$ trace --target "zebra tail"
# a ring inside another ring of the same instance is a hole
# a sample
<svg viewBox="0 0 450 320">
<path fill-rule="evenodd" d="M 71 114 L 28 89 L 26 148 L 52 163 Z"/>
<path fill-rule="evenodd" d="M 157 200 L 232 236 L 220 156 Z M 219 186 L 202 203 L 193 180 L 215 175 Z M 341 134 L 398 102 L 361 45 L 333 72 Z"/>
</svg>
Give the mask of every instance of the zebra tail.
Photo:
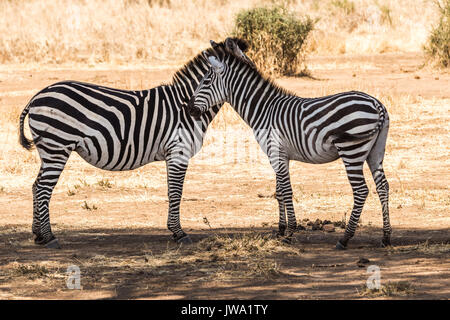
<svg viewBox="0 0 450 320">
<path fill-rule="evenodd" d="M 376 127 L 372 130 L 366 133 L 357 134 L 353 134 L 347 133 L 345 132 L 339 135 L 339 136 L 335 142 L 349 142 L 363 140 L 371 138 L 376 135 L 377 135 L 383 126 L 385 122 L 386 117 L 386 113 L 385 109 L 381 103 L 376 100 L 375 101 L 376 106 L 379 114 L 379 119 Z"/>
<path fill-rule="evenodd" d="M 19 141 L 20 143 L 25 149 L 30 150 L 32 149 L 33 145 L 33 141 L 25 137 L 24 130 L 24 122 L 25 118 L 29 112 L 31 101 L 30 101 L 21 113 L 19 123 L 20 121 Z"/>
</svg>

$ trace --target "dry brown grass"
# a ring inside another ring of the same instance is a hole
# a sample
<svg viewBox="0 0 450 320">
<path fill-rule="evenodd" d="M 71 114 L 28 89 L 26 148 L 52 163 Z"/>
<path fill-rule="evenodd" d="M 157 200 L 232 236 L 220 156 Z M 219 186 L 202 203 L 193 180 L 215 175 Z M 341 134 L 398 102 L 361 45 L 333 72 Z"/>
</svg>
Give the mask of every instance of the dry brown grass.
<svg viewBox="0 0 450 320">
<path fill-rule="evenodd" d="M 373 298 L 374 297 L 398 297 L 398 296 L 402 297 L 414 294 L 415 290 L 414 286 L 408 281 L 392 281 L 394 282 L 389 281 L 389 282 L 383 285 L 378 289 L 369 289 L 364 286 L 359 292 L 360 296 Z"/>
<path fill-rule="evenodd" d="M 427 255 L 434 255 L 441 254 L 445 255 L 446 254 L 450 254 L 450 243 L 436 243 L 430 244 L 429 240 L 426 240 L 425 242 L 417 244 L 418 245 L 407 246 L 400 248 L 391 248 L 390 251 L 391 253 L 402 252 L 416 252 L 421 253 Z"/>
<path fill-rule="evenodd" d="M 239 278 L 243 279 L 259 277 L 264 278 L 281 276 L 280 264 L 274 260 L 274 255 L 281 254 L 288 256 L 299 256 L 299 250 L 285 245 L 278 241 L 255 233 L 237 235 L 236 237 L 220 235 L 211 236 L 190 247 L 168 245 L 164 251 L 153 252 L 150 245 L 144 244 L 143 255 L 130 257 L 127 258 L 96 254 L 92 256 L 80 257 L 74 257 L 74 261 L 85 269 L 93 269 L 103 267 L 115 267 L 119 265 L 134 270 L 138 270 L 150 276 L 159 276 L 171 272 L 166 268 L 175 268 L 182 273 L 187 269 L 192 270 L 201 275 L 203 280 L 212 279 L 229 280 Z M 26 266 L 19 266 L 12 269 L 22 273 L 30 272 L 34 274 L 40 270 Z"/>
<path fill-rule="evenodd" d="M 221 279 L 223 280 L 237 278 L 258 277 L 273 277 L 280 276 L 280 265 L 273 259 L 274 255 L 281 254 L 285 256 L 298 256 L 300 253 L 299 249 L 288 246 L 271 237 L 255 233 L 247 233 L 233 236 L 215 235 L 204 239 L 195 245 L 195 248 L 169 247 L 162 253 L 154 254 L 150 249 L 145 253 L 144 258 L 148 272 L 157 274 L 160 267 L 170 265 L 176 265 L 182 269 L 190 267 L 194 267 L 212 279 Z"/>
<path fill-rule="evenodd" d="M 242 1 L 206 0 L 186 1 L 177 0 L 163 1 L 133 0 L 79 1 L 58 0 L 54 1 L 35 0 L 31 1 L 0 1 L 0 63 L 28 63 L 51 64 L 78 63 L 92 65 L 105 63 L 114 64 L 144 63 L 178 65 L 207 46 L 209 39 L 221 40 L 232 32 L 236 15 L 241 9 L 271 4 L 275 1 Z M 361 0 L 308 1 L 288 1 L 288 7 L 301 17 L 307 14 L 318 21 L 309 41 L 309 51 L 317 54 L 370 53 L 420 51 L 427 38 L 433 21 L 439 20 L 437 10 L 430 1 L 399 1 L 381 0 L 377 1 Z"/>
<path fill-rule="evenodd" d="M 45 277 L 49 272 L 47 268 L 43 265 L 37 264 L 29 264 L 31 265 L 16 263 L 15 268 L 12 269 L 12 275 L 15 276 L 24 276 L 30 278 Z"/>
</svg>

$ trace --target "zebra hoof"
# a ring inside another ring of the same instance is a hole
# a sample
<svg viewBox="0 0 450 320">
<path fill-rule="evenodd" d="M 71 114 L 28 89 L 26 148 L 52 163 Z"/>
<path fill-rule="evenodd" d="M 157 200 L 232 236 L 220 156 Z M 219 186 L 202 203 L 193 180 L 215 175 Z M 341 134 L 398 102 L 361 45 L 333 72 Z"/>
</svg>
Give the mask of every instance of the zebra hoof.
<svg viewBox="0 0 450 320">
<path fill-rule="evenodd" d="M 278 238 L 284 237 L 285 233 L 286 232 L 281 232 L 278 230 L 273 230 L 272 233 L 272 237 L 275 238 L 280 239 Z"/>
<path fill-rule="evenodd" d="M 287 244 L 292 244 L 292 237 L 286 237 L 281 240 L 283 244 L 284 243 Z"/>
<path fill-rule="evenodd" d="M 46 248 L 53 249 L 61 249 L 61 247 L 57 239 L 56 238 L 52 240 L 46 244 L 45 245 Z"/>
<path fill-rule="evenodd" d="M 188 235 L 186 235 L 182 237 L 176 241 L 179 244 L 183 244 L 188 245 L 193 243 L 191 239 Z"/>
<path fill-rule="evenodd" d="M 336 244 L 335 248 L 338 250 L 346 250 L 347 248 L 347 247 L 343 245 L 339 240 Z"/>
<path fill-rule="evenodd" d="M 46 243 L 45 242 L 44 238 L 40 235 L 34 235 L 34 243 L 38 245 L 42 245 Z"/>
<path fill-rule="evenodd" d="M 383 238 L 381 242 L 381 247 L 383 248 L 387 248 L 392 247 L 390 240 L 390 238 Z"/>
</svg>

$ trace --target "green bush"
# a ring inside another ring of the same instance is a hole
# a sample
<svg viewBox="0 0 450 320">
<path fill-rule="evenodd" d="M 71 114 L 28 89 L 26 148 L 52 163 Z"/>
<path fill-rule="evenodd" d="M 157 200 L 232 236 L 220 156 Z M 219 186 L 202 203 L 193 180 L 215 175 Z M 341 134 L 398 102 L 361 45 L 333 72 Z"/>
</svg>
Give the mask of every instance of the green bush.
<svg viewBox="0 0 450 320">
<path fill-rule="evenodd" d="M 296 73 L 300 65 L 304 63 L 304 45 L 308 35 L 313 28 L 314 23 L 311 18 L 307 17 L 302 20 L 298 18 L 284 7 L 278 6 L 272 8 L 264 7 L 259 7 L 239 12 L 236 18 L 235 23 L 234 36 L 245 39 L 249 44 L 249 55 L 260 70 L 271 75 L 292 75 Z"/>
<path fill-rule="evenodd" d="M 433 59 L 437 61 L 440 66 L 446 67 L 450 67 L 450 0 L 444 0 L 442 4 L 436 2 L 438 6 L 441 13 L 439 24 L 433 29 L 428 40 L 428 42 L 425 48 L 426 53 Z"/>
</svg>

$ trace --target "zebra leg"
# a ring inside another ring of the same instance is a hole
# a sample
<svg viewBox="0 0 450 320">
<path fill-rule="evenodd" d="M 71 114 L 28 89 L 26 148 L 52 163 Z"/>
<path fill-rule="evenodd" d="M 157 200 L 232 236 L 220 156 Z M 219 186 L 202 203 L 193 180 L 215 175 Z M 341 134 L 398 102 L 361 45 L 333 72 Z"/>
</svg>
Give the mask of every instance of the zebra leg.
<svg viewBox="0 0 450 320">
<path fill-rule="evenodd" d="M 58 154 L 51 159 L 41 157 L 42 161 L 41 167 L 37 178 L 33 186 L 33 200 L 34 212 L 33 225 L 32 229 L 35 236 L 35 243 L 38 244 L 44 245 L 48 248 L 60 248 L 59 244 L 52 232 L 51 227 L 49 213 L 49 206 L 52 193 L 55 186 L 63 170 L 69 156 L 71 152 L 62 151 L 58 151 Z"/>
<path fill-rule="evenodd" d="M 354 203 L 352 212 L 345 232 L 343 237 L 338 241 L 336 245 L 336 249 L 345 249 L 349 240 L 353 237 L 366 199 L 368 195 L 369 191 L 364 178 L 363 169 L 363 162 L 356 163 L 354 162 L 352 163 L 347 160 L 343 158 L 347 173 L 349 181 L 351 185 L 353 192 Z"/>
<path fill-rule="evenodd" d="M 391 245 L 391 237 L 392 229 L 390 224 L 389 213 L 389 207 L 388 203 L 389 197 L 389 185 L 384 173 L 383 166 L 383 161 L 384 157 L 386 140 L 387 136 L 388 126 L 387 126 L 382 129 L 379 135 L 375 144 L 369 154 L 367 161 L 376 185 L 376 189 L 382 206 L 383 222 L 383 236 L 381 245 L 384 247 Z"/>
<path fill-rule="evenodd" d="M 33 215 L 32 232 L 34 236 L 34 239 L 35 243 L 39 243 L 43 241 L 42 237 L 40 234 L 40 223 L 39 216 L 38 203 L 36 191 L 37 187 L 37 183 L 42 173 L 42 169 L 40 169 L 37 177 L 35 182 L 34 182 L 32 187 L 33 203 Z"/>
<path fill-rule="evenodd" d="M 173 239 L 178 243 L 182 243 L 189 244 L 193 242 L 188 235 L 182 230 L 180 222 L 180 204 L 183 190 L 183 186 L 186 172 L 188 166 L 188 162 L 173 160 L 169 160 L 166 162 L 167 168 L 167 172 L 168 194 L 169 202 L 168 223 L 167 221 L 168 228 L 173 234 Z"/>
<path fill-rule="evenodd" d="M 269 156 L 270 162 L 274 170 L 276 175 L 277 195 L 277 199 L 281 199 L 283 206 L 280 205 L 280 218 L 279 227 L 280 231 L 285 231 L 285 237 L 282 242 L 289 243 L 292 241 L 292 237 L 297 228 L 297 224 L 295 216 L 295 212 L 292 199 L 293 194 L 290 180 L 289 167 L 289 162 L 282 152 L 277 151 L 275 156 Z M 287 230 L 286 225 L 285 214 L 284 210 L 286 211 L 287 219 Z"/>
<path fill-rule="evenodd" d="M 276 189 L 276 198 L 278 202 L 279 208 L 279 229 L 277 233 L 277 237 L 280 237 L 285 235 L 286 227 L 287 227 L 286 222 L 286 215 L 285 206 L 283 198 L 283 195 L 280 184 L 277 178 Z"/>
<path fill-rule="evenodd" d="M 389 185 L 382 168 L 376 169 L 372 173 L 376 186 L 376 189 L 382 206 L 383 222 L 383 236 L 381 245 L 384 247 L 391 246 L 391 237 L 392 229 L 390 224 L 388 198 L 389 200 Z"/>
</svg>

